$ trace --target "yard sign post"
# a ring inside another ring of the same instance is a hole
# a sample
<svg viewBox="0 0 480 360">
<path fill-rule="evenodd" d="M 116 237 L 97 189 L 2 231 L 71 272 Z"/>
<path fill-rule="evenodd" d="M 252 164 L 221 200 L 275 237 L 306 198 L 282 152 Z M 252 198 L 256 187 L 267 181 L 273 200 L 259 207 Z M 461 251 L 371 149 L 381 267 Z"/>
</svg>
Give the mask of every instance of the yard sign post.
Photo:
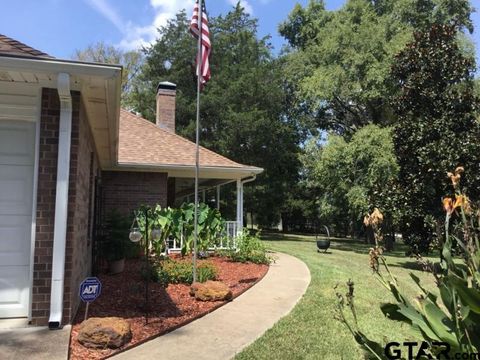
<svg viewBox="0 0 480 360">
<path fill-rule="evenodd" d="M 96 277 L 88 277 L 83 280 L 81 284 L 80 283 L 79 295 L 82 301 L 86 302 L 86 308 L 85 313 L 84 320 L 86 320 L 88 316 L 89 304 L 97 298 L 101 293 L 102 286 L 100 280 Z"/>
</svg>

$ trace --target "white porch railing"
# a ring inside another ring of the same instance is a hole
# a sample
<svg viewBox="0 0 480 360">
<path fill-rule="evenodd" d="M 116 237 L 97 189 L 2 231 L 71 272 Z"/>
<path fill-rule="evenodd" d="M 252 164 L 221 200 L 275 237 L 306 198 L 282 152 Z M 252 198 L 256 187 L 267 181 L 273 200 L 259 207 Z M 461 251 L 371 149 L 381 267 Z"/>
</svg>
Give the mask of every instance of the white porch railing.
<svg viewBox="0 0 480 360">
<path fill-rule="evenodd" d="M 224 236 L 222 236 L 218 239 L 216 244 L 208 250 L 217 250 L 236 249 L 236 239 L 238 235 L 240 230 L 236 221 L 226 221 L 225 223 Z M 180 239 L 172 237 L 168 240 L 167 245 L 167 253 L 176 253 L 180 252 L 183 246 L 184 239 L 183 234 Z"/>
</svg>

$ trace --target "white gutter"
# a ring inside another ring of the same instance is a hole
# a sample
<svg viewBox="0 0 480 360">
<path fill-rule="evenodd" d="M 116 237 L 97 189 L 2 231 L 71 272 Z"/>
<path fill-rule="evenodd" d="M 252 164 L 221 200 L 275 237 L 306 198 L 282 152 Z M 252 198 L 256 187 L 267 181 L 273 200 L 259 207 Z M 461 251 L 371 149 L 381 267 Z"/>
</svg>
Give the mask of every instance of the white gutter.
<svg viewBox="0 0 480 360">
<path fill-rule="evenodd" d="M 242 185 L 247 183 L 252 182 L 256 180 L 256 175 L 253 175 L 249 178 L 244 179 L 246 180 L 242 180 Z"/>
<path fill-rule="evenodd" d="M 125 169 L 127 171 L 133 169 L 147 169 L 163 171 L 172 171 L 195 170 L 195 165 L 167 164 L 148 164 L 144 163 L 124 162 L 119 162 L 117 166 L 106 170 L 110 170 L 112 171 Z M 200 166 L 200 170 L 211 171 L 221 171 L 227 173 L 235 173 L 240 172 L 245 173 L 258 174 L 262 173 L 264 169 L 252 166 L 226 167 L 228 166 Z"/>
<path fill-rule="evenodd" d="M 70 157 L 72 118 L 72 100 L 70 92 L 70 75 L 66 73 L 60 73 L 58 76 L 58 92 L 60 100 L 60 117 L 58 147 L 57 177 L 54 230 L 53 249 L 51 290 L 49 328 L 54 329 L 60 328 L 62 323 L 63 307 L 64 282 L 66 242 L 67 228 Z"/>
<path fill-rule="evenodd" d="M 37 72 L 53 74 L 60 73 L 68 73 L 72 76 L 79 75 L 86 75 L 110 78 L 116 77 L 118 73 L 122 71 L 122 66 L 116 65 L 92 63 L 80 62 L 76 61 L 45 58 L 32 58 L 9 56 L 2 55 L 4 56 L 0 56 L 0 69 L 10 69 L 14 68 L 20 71 L 33 72 Z"/>
</svg>

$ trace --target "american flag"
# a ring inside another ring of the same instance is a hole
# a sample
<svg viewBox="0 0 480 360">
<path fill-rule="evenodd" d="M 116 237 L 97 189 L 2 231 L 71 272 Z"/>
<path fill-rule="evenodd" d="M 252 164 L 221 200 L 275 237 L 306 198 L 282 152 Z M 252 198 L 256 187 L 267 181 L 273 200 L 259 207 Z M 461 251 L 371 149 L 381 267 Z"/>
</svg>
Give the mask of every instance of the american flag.
<svg viewBox="0 0 480 360">
<path fill-rule="evenodd" d="M 202 1 L 202 19 L 201 24 L 202 32 L 201 41 L 202 39 L 201 50 L 201 55 L 197 53 L 197 76 L 199 76 L 198 61 L 200 55 L 202 60 L 201 62 L 200 81 L 202 88 L 210 78 L 210 70 L 209 59 L 211 48 L 210 38 L 209 37 L 210 35 L 208 27 L 208 20 L 206 12 L 205 1 Z M 193 36 L 198 40 L 199 36 L 199 7 L 198 0 L 196 0 L 194 8 L 191 22 L 190 27 L 190 31 Z"/>
</svg>

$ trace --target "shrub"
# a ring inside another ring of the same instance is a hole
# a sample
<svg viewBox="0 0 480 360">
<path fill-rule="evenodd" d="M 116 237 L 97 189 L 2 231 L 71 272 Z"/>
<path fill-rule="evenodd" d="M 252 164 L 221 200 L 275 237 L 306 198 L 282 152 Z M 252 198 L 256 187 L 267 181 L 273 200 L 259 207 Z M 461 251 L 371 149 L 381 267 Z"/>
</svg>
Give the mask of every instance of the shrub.
<svg viewBox="0 0 480 360">
<path fill-rule="evenodd" d="M 258 264 L 268 264 L 271 262 L 271 258 L 267 254 L 266 248 L 257 235 L 252 235 L 246 231 L 244 231 L 236 238 L 237 248 L 227 254 L 228 257 L 234 261 L 239 262 L 250 262 Z"/>
<path fill-rule="evenodd" d="M 186 284 L 191 284 L 193 281 L 193 265 L 191 261 L 180 261 L 168 259 L 162 261 L 157 268 L 156 275 L 156 280 L 164 285 L 181 283 Z M 197 280 L 200 282 L 205 282 L 208 280 L 215 280 L 217 276 L 217 269 L 214 264 L 207 262 L 202 262 L 197 264 Z"/>
</svg>

